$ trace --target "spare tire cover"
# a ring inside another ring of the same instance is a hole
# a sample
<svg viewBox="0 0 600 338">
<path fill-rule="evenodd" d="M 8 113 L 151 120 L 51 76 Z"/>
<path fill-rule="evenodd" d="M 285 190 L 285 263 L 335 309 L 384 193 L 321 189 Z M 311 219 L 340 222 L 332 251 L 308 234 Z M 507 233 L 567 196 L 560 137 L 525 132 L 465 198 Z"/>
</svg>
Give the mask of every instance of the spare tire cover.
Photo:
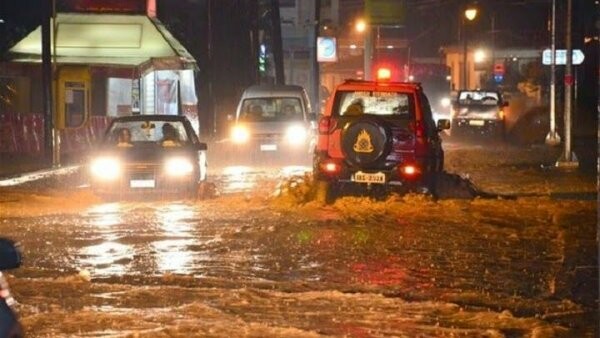
<svg viewBox="0 0 600 338">
<path fill-rule="evenodd" d="M 373 119 L 363 119 L 350 123 L 344 127 L 341 137 L 341 141 L 342 151 L 349 162 L 357 166 L 363 166 L 372 164 L 385 157 L 389 153 L 390 145 L 389 147 L 390 134 L 384 126 L 379 122 Z"/>
</svg>

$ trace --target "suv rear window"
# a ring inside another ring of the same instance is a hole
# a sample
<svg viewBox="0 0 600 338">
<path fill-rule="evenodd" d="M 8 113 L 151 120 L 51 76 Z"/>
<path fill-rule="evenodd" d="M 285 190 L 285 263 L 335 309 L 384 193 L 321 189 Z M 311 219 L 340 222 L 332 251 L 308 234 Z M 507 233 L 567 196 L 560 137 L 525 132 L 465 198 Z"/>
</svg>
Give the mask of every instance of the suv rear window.
<svg viewBox="0 0 600 338">
<path fill-rule="evenodd" d="M 259 98 L 247 99 L 243 101 L 239 119 L 243 121 L 258 122 L 271 122 L 293 120 L 303 120 L 303 112 L 301 102 L 299 98 L 295 98 L 283 97 L 279 98 L 275 97 L 269 98 Z"/>
<path fill-rule="evenodd" d="M 339 116 L 353 116 L 365 114 L 385 116 L 396 116 L 406 118 L 412 118 L 412 111 L 411 94 L 407 93 L 380 91 L 338 91 L 336 99 L 336 105 L 332 114 Z"/>
<path fill-rule="evenodd" d="M 496 92 L 474 91 L 461 91 L 458 98 L 458 103 L 462 105 L 498 105 L 500 100 L 499 94 Z"/>
</svg>

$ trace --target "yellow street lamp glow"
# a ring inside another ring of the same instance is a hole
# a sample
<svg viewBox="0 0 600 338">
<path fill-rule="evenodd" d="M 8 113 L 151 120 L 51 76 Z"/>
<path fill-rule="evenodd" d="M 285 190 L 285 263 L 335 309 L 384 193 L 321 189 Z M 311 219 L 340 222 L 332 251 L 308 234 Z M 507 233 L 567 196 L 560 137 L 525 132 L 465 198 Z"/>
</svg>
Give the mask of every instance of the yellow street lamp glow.
<svg viewBox="0 0 600 338">
<path fill-rule="evenodd" d="M 484 62 L 486 58 L 486 54 L 483 50 L 479 49 L 474 52 L 474 62 L 476 63 L 480 63 Z"/>
<path fill-rule="evenodd" d="M 476 17 L 478 13 L 478 10 L 475 8 L 467 8 L 465 11 L 465 16 L 469 21 L 473 21 Z"/>
<path fill-rule="evenodd" d="M 361 33 L 365 31 L 367 27 L 367 26 L 366 22 L 362 19 L 360 19 L 356 22 L 355 27 L 355 29 L 359 32 Z"/>
</svg>

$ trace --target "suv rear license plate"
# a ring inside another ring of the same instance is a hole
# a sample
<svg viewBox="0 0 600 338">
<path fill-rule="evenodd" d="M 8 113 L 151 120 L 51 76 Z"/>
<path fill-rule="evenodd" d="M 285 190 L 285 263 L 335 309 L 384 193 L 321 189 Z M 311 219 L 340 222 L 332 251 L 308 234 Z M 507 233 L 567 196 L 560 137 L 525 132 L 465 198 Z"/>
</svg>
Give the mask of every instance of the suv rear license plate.
<svg viewBox="0 0 600 338">
<path fill-rule="evenodd" d="M 276 151 L 277 149 L 277 145 L 275 144 L 261 144 L 260 146 L 260 150 L 263 151 Z"/>
<path fill-rule="evenodd" d="M 151 179 L 153 180 L 131 180 L 130 183 L 130 187 L 133 188 L 155 188 L 155 180 Z"/>
<path fill-rule="evenodd" d="M 469 123 L 469 125 L 476 126 L 484 126 L 485 122 L 482 120 L 470 120 Z"/>
<path fill-rule="evenodd" d="M 352 178 L 352 181 L 362 183 L 367 183 L 384 184 L 386 180 L 385 174 L 381 172 L 375 173 L 364 173 L 360 171 L 354 174 Z"/>
</svg>

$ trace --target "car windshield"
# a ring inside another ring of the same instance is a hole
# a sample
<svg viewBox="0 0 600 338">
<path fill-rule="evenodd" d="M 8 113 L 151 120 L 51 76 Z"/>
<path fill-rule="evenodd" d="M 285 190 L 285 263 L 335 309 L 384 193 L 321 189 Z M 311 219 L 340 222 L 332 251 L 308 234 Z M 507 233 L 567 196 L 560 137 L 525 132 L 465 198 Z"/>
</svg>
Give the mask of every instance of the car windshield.
<svg viewBox="0 0 600 338">
<path fill-rule="evenodd" d="M 259 98 L 247 99 L 243 101 L 242 107 L 239 118 L 244 121 L 253 122 L 272 122 L 292 120 L 303 120 L 302 106 L 299 98 L 281 97 L 280 98 L 274 97 L 272 98 Z"/>
<path fill-rule="evenodd" d="M 474 91 L 462 91 L 459 95 L 458 100 L 459 104 L 468 105 L 487 105 L 491 106 L 498 105 L 500 100 L 498 92 Z"/>
<path fill-rule="evenodd" d="M 408 93 L 392 92 L 370 91 L 345 91 L 338 93 L 337 104 L 337 109 L 333 112 L 340 116 L 347 116 L 367 114 L 373 115 L 394 116 L 398 116 L 406 118 L 410 118 L 411 114 L 411 105 Z"/>
<path fill-rule="evenodd" d="M 136 146 L 152 143 L 166 145 L 184 145 L 190 141 L 185 128 L 185 125 L 180 121 L 146 120 L 148 121 L 116 121 L 111 125 L 104 142 L 105 144 L 112 145 L 119 147 Z"/>
</svg>

